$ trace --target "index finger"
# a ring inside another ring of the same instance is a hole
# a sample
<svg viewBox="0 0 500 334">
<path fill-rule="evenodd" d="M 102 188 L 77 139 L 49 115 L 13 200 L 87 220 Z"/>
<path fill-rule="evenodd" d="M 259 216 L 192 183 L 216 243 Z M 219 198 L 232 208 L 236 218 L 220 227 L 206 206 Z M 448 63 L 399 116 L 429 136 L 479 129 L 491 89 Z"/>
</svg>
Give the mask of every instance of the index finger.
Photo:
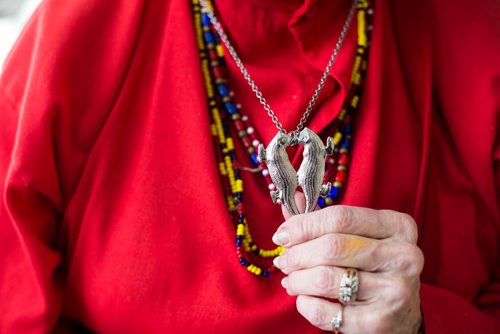
<svg viewBox="0 0 500 334">
<path fill-rule="evenodd" d="M 289 247 L 310 240 L 315 239 L 328 233 L 336 233 L 351 234 L 376 239 L 384 239 L 394 237 L 415 244 L 417 240 L 417 230 L 415 222 L 412 217 L 404 213 L 390 210 L 377 210 L 366 208 L 350 206 L 336 205 L 313 212 L 294 216 L 290 218 L 281 225 L 273 237 L 273 242 L 284 247 Z"/>
</svg>

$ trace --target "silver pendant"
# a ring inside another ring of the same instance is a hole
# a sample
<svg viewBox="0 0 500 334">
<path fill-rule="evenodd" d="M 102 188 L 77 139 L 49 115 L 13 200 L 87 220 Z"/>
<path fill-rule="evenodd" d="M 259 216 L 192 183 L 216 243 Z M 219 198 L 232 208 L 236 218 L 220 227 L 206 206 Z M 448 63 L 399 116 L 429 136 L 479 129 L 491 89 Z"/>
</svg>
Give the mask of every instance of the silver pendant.
<svg viewBox="0 0 500 334">
<path fill-rule="evenodd" d="M 310 212 L 314 211 L 319 196 L 325 197 L 330 191 L 331 187 L 331 183 L 323 184 L 323 182 L 325 171 L 325 165 L 326 155 L 332 155 L 334 147 L 332 138 L 328 136 L 326 148 L 319 136 L 308 128 L 304 128 L 299 134 L 298 139 L 298 144 L 304 145 L 303 161 L 298 171 L 298 183 L 301 187 L 304 193 L 306 200 L 306 208 L 305 212 Z"/>
<path fill-rule="evenodd" d="M 281 202 L 293 216 L 300 213 L 296 205 L 294 198 L 295 189 L 297 188 L 298 182 L 297 174 L 289 160 L 286 148 L 293 143 L 293 137 L 288 134 L 278 132 L 276 136 L 270 142 L 266 149 L 261 143 L 258 147 L 258 154 L 260 162 L 265 162 L 269 171 L 269 174 L 277 190 L 271 191 L 271 196 L 274 203 Z"/>
<path fill-rule="evenodd" d="M 325 170 L 325 163 L 326 155 L 331 155 L 333 152 L 333 139 L 328 136 L 326 148 L 317 134 L 305 127 L 298 135 L 296 141 L 291 135 L 280 132 L 273 138 L 266 149 L 261 143 L 258 149 L 259 157 L 260 161 L 265 162 L 269 171 L 269 174 L 277 190 L 270 192 L 274 203 L 281 202 L 292 215 L 300 214 L 294 199 L 294 194 L 298 185 L 300 185 L 304 193 L 306 200 L 306 208 L 305 212 L 310 212 L 314 211 L 319 196 L 326 196 L 330 190 L 331 183 L 324 185 L 323 181 Z M 304 145 L 304 152 L 303 161 L 297 173 L 289 160 L 286 148 L 295 144 Z"/>
</svg>

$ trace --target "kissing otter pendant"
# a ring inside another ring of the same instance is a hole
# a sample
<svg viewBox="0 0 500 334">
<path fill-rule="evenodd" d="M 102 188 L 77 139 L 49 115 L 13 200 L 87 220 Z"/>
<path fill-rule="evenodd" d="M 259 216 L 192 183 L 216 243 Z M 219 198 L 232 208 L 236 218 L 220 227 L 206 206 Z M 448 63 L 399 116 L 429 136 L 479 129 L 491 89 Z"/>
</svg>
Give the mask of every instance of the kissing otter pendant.
<svg viewBox="0 0 500 334">
<path fill-rule="evenodd" d="M 301 213 L 298 209 L 294 199 L 294 194 L 298 184 L 302 189 L 306 199 L 306 207 L 305 212 L 310 212 L 314 211 L 319 196 L 326 196 L 330 190 L 331 183 L 323 184 L 326 155 L 332 155 L 334 147 L 332 138 L 328 136 L 326 147 L 322 142 L 318 135 L 306 127 L 295 138 L 288 134 L 280 132 L 272 139 L 267 148 L 261 144 L 258 148 L 258 154 L 260 162 L 265 162 L 268 168 L 270 177 L 275 185 L 277 190 L 270 192 L 274 203 L 281 202 L 293 216 Z M 286 152 L 286 148 L 295 144 L 304 145 L 304 150 L 303 161 L 297 173 L 290 162 Z"/>
</svg>

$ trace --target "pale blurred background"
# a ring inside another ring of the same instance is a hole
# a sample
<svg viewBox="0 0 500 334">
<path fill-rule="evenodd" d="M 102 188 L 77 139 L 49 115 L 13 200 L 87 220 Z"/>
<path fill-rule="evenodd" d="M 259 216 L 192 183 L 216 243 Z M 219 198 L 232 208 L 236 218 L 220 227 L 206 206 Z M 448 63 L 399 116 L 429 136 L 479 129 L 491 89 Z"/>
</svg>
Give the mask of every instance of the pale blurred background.
<svg viewBox="0 0 500 334">
<path fill-rule="evenodd" d="M 18 36 L 27 21 L 40 2 L 40 0 L 0 0 L 0 69 L 2 68 L 4 60 Z"/>
</svg>

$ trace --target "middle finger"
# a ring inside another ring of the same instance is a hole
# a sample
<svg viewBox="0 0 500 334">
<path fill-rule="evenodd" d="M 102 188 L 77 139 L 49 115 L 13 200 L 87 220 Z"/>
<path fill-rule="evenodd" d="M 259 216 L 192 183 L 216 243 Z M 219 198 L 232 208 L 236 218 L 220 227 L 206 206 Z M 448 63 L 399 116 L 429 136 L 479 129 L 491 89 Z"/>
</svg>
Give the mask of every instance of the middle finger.
<svg viewBox="0 0 500 334">
<path fill-rule="evenodd" d="M 364 271 L 374 272 L 384 269 L 388 260 L 395 255 L 392 247 L 386 247 L 385 242 L 381 240 L 367 238 L 348 234 L 330 233 L 309 241 L 299 244 L 288 249 L 280 256 L 274 260 L 274 265 L 287 274 L 293 271 L 303 269 L 310 268 L 322 265 L 342 267 L 351 267 L 360 269 Z"/>
</svg>

